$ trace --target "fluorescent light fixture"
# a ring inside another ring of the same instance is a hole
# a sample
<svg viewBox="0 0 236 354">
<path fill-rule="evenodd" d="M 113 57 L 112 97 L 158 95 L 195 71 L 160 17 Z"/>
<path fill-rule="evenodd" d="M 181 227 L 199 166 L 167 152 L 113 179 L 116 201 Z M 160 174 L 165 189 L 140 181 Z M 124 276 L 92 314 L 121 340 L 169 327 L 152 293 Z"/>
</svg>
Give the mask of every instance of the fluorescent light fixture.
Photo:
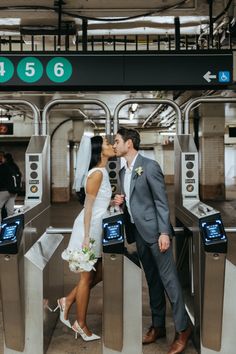
<svg viewBox="0 0 236 354">
<path fill-rule="evenodd" d="M 10 120 L 6 117 L 2 117 L 2 119 L 0 116 L 0 123 L 3 122 L 7 122 Z"/>
<path fill-rule="evenodd" d="M 20 25 L 21 19 L 19 18 L 1 18 L 0 21 L 0 26 L 4 25 L 4 26 L 8 25 L 6 26 L 13 26 Z"/>
<path fill-rule="evenodd" d="M 134 113 L 137 109 L 138 107 L 138 103 L 133 103 L 131 106 L 131 111 Z"/>
<path fill-rule="evenodd" d="M 19 31 L 11 30 L 0 30 L 0 36 L 2 36 L 4 40 L 4 37 L 13 36 L 20 36 L 20 32 Z"/>
<path fill-rule="evenodd" d="M 145 21 L 146 22 L 164 24 L 169 24 L 173 25 L 174 23 L 175 16 L 163 16 L 159 15 L 161 16 L 148 16 L 142 17 L 126 20 L 123 21 L 126 23 L 133 23 Z M 209 17 L 207 16 L 181 16 L 180 19 L 181 24 L 191 23 L 192 24 L 205 23 L 209 21 Z M 89 25 L 101 24 L 101 22 L 96 20 L 89 20 Z M 108 20 L 109 24 L 117 24 L 116 20 L 111 22 L 109 17 Z M 75 19 L 75 23 L 80 24 L 81 24 L 81 19 Z M 113 17 L 115 18 L 113 19 L 117 19 L 117 17 Z M 120 19 L 122 17 L 118 17 Z M 105 23 L 105 21 L 102 22 Z"/>
<path fill-rule="evenodd" d="M 175 34 L 174 16 L 146 16 L 148 17 L 143 17 L 127 20 L 122 21 L 118 23 L 114 21 L 110 21 L 107 23 L 94 20 L 89 21 L 88 28 L 88 36 L 97 36 L 130 35 L 155 35 L 159 34 L 162 35 Z M 181 30 L 181 35 L 190 34 L 200 34 L 201 30 L 204 26 L 208 26 L 209 20 L 208 16 L 180 16 Z M 78 33 L 80 36 L 83 32 L 79 29 Z"/>
<path fill-rule="evenodd" d="M 128 111 L 129 120 L 133 120 L 135 113 L 136 112 L 138 107 L 138 103 L 133 103 L 130 107 Z"/>
<path fill-rule="evenodd" d="M 85 130 L 87 131 L 84 130 L 84 135 L 89 137 L 93 137 L 94 136 L 94 132 L 93 131 L 89 131 Z"/>
<path fill-rule="evenodd" d="M 167 136 L 173 136 L 177 134 L 174 132 L 163 132 L 165 131 L 161 132 L 160 131 L 160 135 Z"/>
</svg>

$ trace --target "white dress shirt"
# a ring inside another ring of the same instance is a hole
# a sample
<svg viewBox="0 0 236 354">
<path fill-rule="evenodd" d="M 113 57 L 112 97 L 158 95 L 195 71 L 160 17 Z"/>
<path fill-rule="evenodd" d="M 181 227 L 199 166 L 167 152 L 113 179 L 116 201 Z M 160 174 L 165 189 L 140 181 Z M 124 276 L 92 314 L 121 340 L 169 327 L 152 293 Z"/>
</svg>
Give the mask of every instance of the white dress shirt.
<svg viewBox="0 0 236 354">
<path fill-rule="evenodd" d="M 129 204 L 130 194 L 130 190 L 131 178 L 133 169 L 136 159 L 138 155 L 138 153 L 137 153 L 132 162 L 130 166 L 128 168 L 127 161 L 125 167 L 124 185 L 125 199 L 127 208 L 130 215 L 131 221 L 133 223 L 134 223 L 130 208 L 130 202 Z"/>
</svg>

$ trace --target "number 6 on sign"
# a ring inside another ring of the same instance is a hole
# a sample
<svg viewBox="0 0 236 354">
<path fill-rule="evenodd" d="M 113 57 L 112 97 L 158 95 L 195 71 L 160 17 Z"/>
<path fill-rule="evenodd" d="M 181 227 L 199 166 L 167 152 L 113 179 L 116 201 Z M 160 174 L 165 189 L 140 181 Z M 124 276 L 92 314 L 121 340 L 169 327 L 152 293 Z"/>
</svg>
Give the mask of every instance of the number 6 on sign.
<svg viewBox="0 0 236 354">
<path fill-rule="evenodd" d="M 56 63 L 54 66 L 54 73 L 56 77 L 62 77 L 64 74 L 64 70 L 63 63 Z"/>
<path fill-rule="evenodd" d="M 61 83 L 65 82 L 66 81 L 71 77 L 72 73 L 72 66 L 70 62 L 65 58 L 61 57 L 57 57 L 50 60 L 47 65 L 46 70 L 47 75 L 50 80 L 54 82 Z"/>
<path fill-rule="evenodd" d="M 12 77 L 14 73 L 14 67 L 12 63 L 9 59 L 4 57 L 0 57 L 0 83 L 3 83 L 9 81 Z"/>
</svg>

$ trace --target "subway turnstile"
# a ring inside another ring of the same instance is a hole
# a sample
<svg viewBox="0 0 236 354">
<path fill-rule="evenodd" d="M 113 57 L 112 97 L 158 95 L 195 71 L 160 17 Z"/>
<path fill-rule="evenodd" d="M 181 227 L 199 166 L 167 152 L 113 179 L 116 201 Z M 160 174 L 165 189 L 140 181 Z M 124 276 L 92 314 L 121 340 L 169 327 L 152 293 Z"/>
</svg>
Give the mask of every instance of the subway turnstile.
<svg viewBox="0 0 236 354">
<path fill-rule="evenodd" d="M 3 321 L 5 344 L 8 347 L 21 352 L 24 350 L 25 342 L 25 327 L 24 304 L 24 278 L 23 274 L 24 260 L 24 255 L 22 251 L 22 237 L 24 225 L 24 215 L 18 215 L 8 218 L 2 225 L 0 236 L 0 257 L 1 279 L 1 291 L 3 315 Z"/>
<path fill-rule="evenodd" d="M 224 294 L 225 280 L 225 268 L 227 248 L 227 238 L 219 211 L 200 201 L 198 191 L 198 154 L 191 135 L 180 135 L 176 137 L 175 146 L 175 159 L 176 163 L 175 184 L 176 202 L 175 213 L 177 224 L 184 226 L 185 231 L 183 235 L 176 237 L 176 258 L 178 270 L 184 294 L 187 311 L 191 320 L 194 325 L 194 342 L 200 354 L 215 353 L 221 351 Z"/>
<path fill-rule="evenodd" d="M 142 354 L 142 348 L 142 275 L 140 267 L 130 259 L 124 255 L 124 240 L 123 221 L 122 214 L 118 213 L 103 220 L 104 231 L 103 246 L 103 336 L 103 354 L 113 354 L 117 353 L 130 354 Z"/>
<path fill-rule="evenodd" d="M 58 319 L 58 313 L 52 311 L 53 306 L 55 303 L 55 299 L 63 293 L 63 263 L 61 260 L 61 254 L 64 248 L 63 245 L 63 236 L 60 234 L 55 234 L 52 236 L 44 233 L 25 255 L 25 275 L 28 285 L 25 291 L 26 339 L 24 354 L 42 354 L 46 353 Z"/>
<path fill-rule="evenodd" d="M 0 253 L 0 262 L 1 294 L 3 313 L 4 354 L 31 353 L 27 352 L 27 342 L 28 338 L 27 329 L 26 300 L 26 291 L 29 287 L 29 280 L 26 275 L 26 269 L 25 254 L 35 243 L 49 225 L 50 177 L 49 169 L 50 163 L 50 140 L 48 136 L 32 136 L 26 154 L 26 183 L 28 187 L 24 205 L 21 209 L 22 215 L 17 212 L 14 215 L 4 219 L 1 226 Z"/>
</svg>

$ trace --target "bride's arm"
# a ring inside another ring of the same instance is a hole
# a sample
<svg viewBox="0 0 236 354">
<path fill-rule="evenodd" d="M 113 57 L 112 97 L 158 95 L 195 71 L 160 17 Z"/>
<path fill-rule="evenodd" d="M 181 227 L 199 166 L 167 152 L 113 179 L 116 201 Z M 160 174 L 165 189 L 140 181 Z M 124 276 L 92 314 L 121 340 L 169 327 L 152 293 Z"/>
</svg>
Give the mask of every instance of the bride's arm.
<svg viewBox="0 0 236 354">
<path fill-rule="evenodd" d="M 87 178 L 86 189 L 86 196 L 84 206 L 84 239 L 83 244 L 84 248 L 89 246 L 90 238 L 90 225 L 92 213 L 92 208 L 102 181 L 103 177 L 103 175 L 101 171 L 95 171 Z"/>
</svg>

